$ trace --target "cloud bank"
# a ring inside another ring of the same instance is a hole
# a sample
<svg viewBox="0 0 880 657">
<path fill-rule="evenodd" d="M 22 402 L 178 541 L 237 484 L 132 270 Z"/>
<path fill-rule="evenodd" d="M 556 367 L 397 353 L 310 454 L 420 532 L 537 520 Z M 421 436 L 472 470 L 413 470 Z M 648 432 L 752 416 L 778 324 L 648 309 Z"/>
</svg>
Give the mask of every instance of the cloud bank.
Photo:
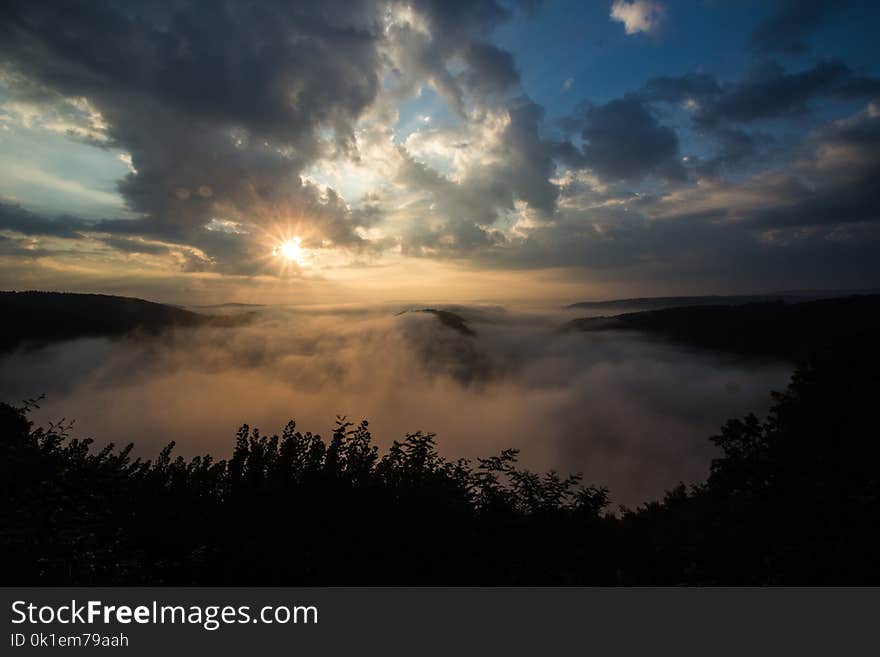
<svg viewBox="0 0 880 657">
<path fill-rule="evenodd" d="M 135 442 L 141 454 L 150 455 L 173 439 L 181 453 L 227 455 L 237 426 L 245 421 L 267 432 L 278 431 L 292 417 L 302 428 L 327 434 L 337 413 L 356 420 L 367 418 L 383 445 L 416 430 L 437 432 L 441 451 L 451 457 L 488 456 L 510 446 L 521 450 L 521 463 L 532 468 L 584 473 L 586 481 L 610 486 L 615 503 L 633 504 L 653 498 L 675 483 L 702 481 L 712 452 L 708 439 L 727 417 L 765 409 L 770 389 L 784 387 L 790 367 L 777 363 L 744 363 L 649 342 L 630 335 L 558 333 L 564 314 L 485 307 L 456 308 L 478 335 L 470 337 L 449 329 L 427 313 L 395 315 L 390 308 L 262 309 L 258 321 L 244 328 L 180 331 L 156 340 L 113 342 L 97 339 L 55 345 L 37 352 L 19 352 L 0 360 L 0 397 L 15 400 L 43 392 L 49 395 L 38 416 L 42 420 L 77 419 L 76 433 L 94 436 L 99 441 Z"/>
</svg>

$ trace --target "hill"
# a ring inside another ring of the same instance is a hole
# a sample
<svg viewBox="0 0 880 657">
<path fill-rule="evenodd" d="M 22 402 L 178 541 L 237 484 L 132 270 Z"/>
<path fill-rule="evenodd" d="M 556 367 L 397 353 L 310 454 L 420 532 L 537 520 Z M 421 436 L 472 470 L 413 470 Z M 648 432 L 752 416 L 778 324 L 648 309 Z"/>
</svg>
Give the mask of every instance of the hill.
<svg viewBox="0 0 880 657">
<path fill-rule="evenodd" d="M 407 312 L 414 312 L 430 314 L 434 316 L 443 325 L 453 330 L 462 335 L 470 337 L 476 336 L 476 332 L 468 325 L 466 320 L 461 316 L 453 312 L 446 310 L 429 308 L 404 311 L 397 314 L 403 314 Z"/>
<path fill-rule="evenodd" d="M 1 291 L 0 296 L 0 310 L 4 319 L 0 327 L 0 351 L 7 351 L 21 345 L 40 346 L 55 341 L 87 337 L 117 337 L 135 333 L 156 334 L 170 328 L 210 325 L 233 325 L 247 320 L 248 316 L 224 317 L 200 314 L 176 307 L 133 298 L 106 295 L 27 291 L 23 292 Z"/>
<path fill-rule="evenodd" d="M 617 315 L 575 319 L 565 325 L 563 330 L 588 332 L 616 330 L 640 331 L 649 335 L 690 346 L 747 355 L 768 355 L 795 361 L 839 345 L 868 345 L 880 332 L 880 295 L 865 295 L 845 298 L 827 299 L 795 303 L 773 302 L 730 305 L 693 306 L 636 312 Z"/>
<path fill-rule="evenodd" d="M 774 302 L 797 303 L 808 301 L 864 295 L 874 295 L 880 293 L 880 290 L 872 289 L 870 290 L 838 290 L 834 291 L 798 290 L 750 295 L 719 295 L 685 296 L 643 297 L 581 302 L 570 304 L 565 308 L 588 310 L 654 310 L 668 308 L 716 305 L 739 305 Z"/>
</svg>

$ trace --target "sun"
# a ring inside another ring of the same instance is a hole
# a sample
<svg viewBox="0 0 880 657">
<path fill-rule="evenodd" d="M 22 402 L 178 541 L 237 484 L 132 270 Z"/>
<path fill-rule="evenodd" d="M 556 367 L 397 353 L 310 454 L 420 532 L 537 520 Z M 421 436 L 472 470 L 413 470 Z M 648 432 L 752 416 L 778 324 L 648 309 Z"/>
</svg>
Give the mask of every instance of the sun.
<svg viewBox="0 0 880 657">
<path fill-rule="evenodd" d="M 273 252 L 274 255 L 279 255 L 288 261 L 293 262 L 301 266 L 305 265 L 308 259 L 306 249 L 301 244 L 301 238 L 294 237 L 281 243 Z"/>
</svg>

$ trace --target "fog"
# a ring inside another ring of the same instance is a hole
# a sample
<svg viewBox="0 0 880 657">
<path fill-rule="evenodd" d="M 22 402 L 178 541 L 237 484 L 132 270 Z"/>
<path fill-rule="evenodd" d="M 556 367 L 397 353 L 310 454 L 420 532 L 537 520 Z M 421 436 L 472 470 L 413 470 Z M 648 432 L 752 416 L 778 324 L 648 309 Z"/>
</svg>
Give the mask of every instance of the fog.
<svg viewBox="0 0 880 657">
<path fill-rule="evenodd" d="M 767 409 L 770 389 L 783 389 L 792 370 L 788 364 L 750 361 L 684 349 L 623 332 L 565 333 L 558 329 L 567 319 L 585 314 L 485 306 L 449 308 L 463 316 L 476 336 L 463 335 L 428 313 L 404 312 L 398 307 L 258 308 L 251 323 L 241 327 L 175 330 L 156 338 L 82 339 L 0 357 L 0 399 L 14 402 L 43 393 L 47 396 L 33 416 L 39 422 L 75 419 L 74 435 L 94 437 L 98 444 L 135 442 L 137 454 L 152 457 L 167 441 L 177 441 L 176 453 L 189 456 L 208 451 L 219 458 L 230 454 L 236 429 L 246 422 L 266 433 L 278 432 L 290 418 L 300 429 L 329 435 L 338 414 L 355 421 L 368 418 L 376 440 L 383 449 L 406 433 L 420 430 L 436 433 L 440 451 L 449 458 L 487 456 L 509 447 L 521 449 L 520 464 L 533 469 L 583 473 L 585 482 L 610 487 L 613 503 L 632 505 L 657 497 L 674 484 L 702 482 L 715 449 L 709 439 L 727 418 Z"/>
</svg>

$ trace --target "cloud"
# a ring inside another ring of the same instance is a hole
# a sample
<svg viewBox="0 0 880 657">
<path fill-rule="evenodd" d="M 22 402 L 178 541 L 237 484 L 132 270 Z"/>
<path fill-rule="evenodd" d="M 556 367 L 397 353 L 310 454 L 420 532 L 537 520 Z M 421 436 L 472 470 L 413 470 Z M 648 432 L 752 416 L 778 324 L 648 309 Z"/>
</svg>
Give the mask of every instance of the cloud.
<svg viewBox="0 0 880 657">
<path fill-rule="evenodd" d="M 802 2 L 794 0 L 789 0 L 781 3 L 775 12 L 758 24 L 749 40 L 749 47 L 760 53 L 782 53 L 795 55 L 807 53 L 809 48 L 806 42 L 806 37 L 825 22 L 828 17 L 845 8 L 848 3 L 837 0 L 814 0 L 810 2 Z"/>
<path fill-rule="evenodd" d="M 721 85 L 714 75 L 703 72 L 690 72 L 680 76 L 659 76 L 648 80 L 645 84 L 641 94 L 644 99 L 655 102 L 660 101 L 675 103 L 683 102 L 689 99 L 701 99 L 722 94 Z"/>
<path fill-rule="evenodd" d="M 661 76 L 648 81 L 639 95 L 646 100 L 687 104 L 693 111 L 693 122 L 703 128 L 711 128 L 723 122 L 748 123 L 761 120 L 801 116 L 810 112 L 812 101 L 822 98 L 845 99 L 870 98 L 880 93 L 880 79 L 855 75 L 848 66 L 839 60 L 818 61 L 812 68 L 788 74 L 777 62 L 764 62 L 752 65 L 738 82 L 723 84 L 709 73 L 689 73 L 682 76 Z"/>
<path fill-rule="evenodd" d="M 23 2 L 6 5 L 8 28 L 0 51 L 9 65 L 10 92 L 28 98 L 86 98 L 101 118 L 106 144 L 125 151 L 128 173 L 117 186 L 135 220 L 123 224 L 131 235 L 192 246 L 208 256 L 197 266 L 221 273 L 253 275 L 266 246 L 251 237 L 290 224 L 312 245 L 345 249 L 357 254 L 380 251 L 397 243 L 373 229 L 381 222 L 381 207 L 354 208 L 337 192 L 303 176 L 310 166 L 323 162 L 361 162 L 360 148 L 377 148 L 385 126 L 363 126 L 363 117 L 393 122 L 391 106 L 430 84 L 466 122 L 501 110 L 519 114 L 519 77 L 511 54 L 486 40 L 490 31 L 517 11 L 490 0 L 462 3 L 418 1 L 409 4 L 368 0 L 339 0 L 320 7 L 308 2 L 224 3 L 202 7 L 162 0 L 147 7 L 124 9 L 112 3 L 96 3 L 59 14 L 50 7 Z M 520 169 L 494 167 L 498 180 L 473 179 L 446 206 L 465 216 L 448 220 L 461 244 L 479 244 L 484 224 L 519 197 L 550 213 L 555 193 L 548 179 L 553 163 L 527 143 L 515 116 L 504 148 Z M 234 235 L 207 229 L 215 221 L 233 221 L 244 228 Z M 383 157 L 397 160 L 386 134 Z M 472 204 L 484 190 L 488 191 L 485 202 Z M 382 77 L 393 82 L 386 88 L 379 83 Z"/>
<path fill-rule="evenodd" d="M 561 149 L 561 143 L 542 136 L 543 109 L 526 97 L 519 97 L 486 112 L 484 121 L 468 128 L 463 132 L 434 133 L 431 148 L 466 152 L 458 156 L 458 168 L 450 175 L 444 175 L 435 168 L 415 157 L 411 151 L 425 145 L 421 138 L 413 139 L 407 148 L 399 148 L 400 161 L 395 180 L 408 189 L 422 194 L 422 203 L 407 208 L 416 215 L 408 221 L 403 233 L 402 249 L 410 255 L 441 253 L 466 253 L 488 248 L 505 239 L 501 230 L 504 219 L 521 203 L 542 216 L 550 216 L 555 210 L 558 190 L 550 179 L 555 171 L 555 158 Z"/>
<path fill-rule="evenodd" d="M 582 116 L 576 119 L 576 123 L 582 124 L 581 135 L 585 142 L 582 151 L 583 163 L 605 180 L 637 180 L 650 174 L 668 178 L 681 178 L 685 173 L 679 161 L 679 144 L 676 132 L 671 128 L 660 124 L 651 108 L 635 96 L 628 96 L 600 105 L 588 106 Z"/>
<path fill-rule="evenodd" d="M 878 175 L 878 110 L 872 105 L 850 117 L 819 127 L 780 164 L 730 178 L 721 174 L 738 161 L 749 161 L 763 147 L 758 136 L 725 129 L 713 133 L 723 144 L 717 155 L 687 162 L 688 179 L 667 181 L 648 192 L 634 193 L 627 182 L 604 181 L 599 172 L 574 168 L 555 179 L 559 192 L 556 212 L 550 221 L 521 223 L 517 227 L 518 236 L 492 246 L 479 262 L 500 268 L 571 267 L 570 277 L 613 287 L 626 280 L 642 293 L 668 294 L 672 290 L 717 290 L 744 291 L 829 286 L 870 287 L 880 271 L 876 255 L 880 240 L 880 199 L 872 182 Z"/>
<path fill-rule="evenodd" d="M 106 237 L 101 237 L 100 241 L 116 250 L 124 253 L 162 255 L 167 254 L 172 252 L 171 247 L 166 244 L 158 243 L 136 238 L 115 236 L 108 236 Z"/>
<path fill-rule="evenodd" d="M 803 71 L 787 72 L 778 63 L 765 61 L 751 66 L 739 81 L 723 83 L 710 73 L 693 72 L 678 76 L 661 76 L 650 79 L 635 95 L 648 104 L 668 103 L 684 110 L 697 134 L 710 139 L 715 153 L 688 157 L 688 166 L 703 176 L 717 176 L 761 162 L 772 162 L 771 151 L 776 148 L 776 155 L 786 157 L 773 131 L 750 127 L 764 122 L 807 118 L 822 100 L 852 101 L 873 98 L 880 93 L 880 79 L 855 74 L 841 60 L 824 60 Z"/>
<path fill-rule="evenodd" d="M 491 30 L 512 16 L 513 11 L 493 0 L 478 0 L 474 2 L 443 2 L 435 0 L 419 0 L 410 5 L 390 3 L 382 50 L 391 62 L 396 97 L 400 98 L 417 93 L 425 82 L 429 83 L 459 117 L 466 118 L 468 114 L 468 93 L 479 103 L 517 86 L 519 77 L 510 54 L 487 41 Z M 464 63 L 464 70 L 451 71 L 453 62 L 459 70 Z"/>
<path fill-rule="evenodd" d="M 7 26 L 0 51 L 13 70 L 12 93 L 20 79 L 66 97 L 86 97 L 106 123 L 107 142 L 129 153 L 131 170 L 118 186 L 130 210 L 142 217 L 130 226 L 150 237 L 180 241 L 204 248 L 228 271 L 247 269 L 246 246 L 233 250 L 203 229 L 217 215 L 264 227 L 294 214 L 304 218 L 313 234 L 337 244 L 357 247 L 360 241 L 347 206 L 335 196 L 303 182 L 300 175 L 305 166 L 332 151 L 351 152 L 354 147 L 354 123 L 378 95 L 381 64 L 378 47 L 380 7 L 375 3 L 354 1 L 318 8 L 310 3 L 227 3 L 193 6 L 167 1 L 125 10 L 109 2 L 81 5 L 59 15 L 51 6 L 28 3 L 6 4 Z"/>
<path fill-rule="evenodd" d="M 846 119 L 837 120 L 815 131 L 809 140 L 804 153 L 795 161 L 791 178 L 803 182 L 802 192 L 791 203 L 769 206 L 756 212 L 751 220 L 762 225 L 815 226 L 880 221 L 880 192 L 874 182 L 880 174 L 880 108 L 873 102 L 864 110 Z"/>
<path fill-rule="evenodd" d="M 512 55 L 508 52 L 487 43 L 473 42 L 466 51 L 465 60 L 469 68 L 464 76 L 465 83 L 471 91 L 481 94 L 501 93 L 517 85 L 520 79 L 515 67 Z"/>
<path fill-rule="evenodd" d="M 717 177 L 743 168 L 757 161 L 759 155 L 764 153 L 767 147 L 772 145 L 775 140 L 772 136 L 767 134 L 757 135 L 739 129 L 727 127 L 719 127 L 710 132 L 715 142 L 715 150 L 714 154 L 704 157 L 693 156 L 688 158 L 688 165 L 694 168 L 700 177 Z"/>
<path fill-rule="evenodd" d="M 818 253 L 826 250 L 823 265 L 829 265 L 836 258 L 844 258 L 848 249 L 851 258 L 867 271 L 876 271 L 875 265 L 866 266 L 864 257 L 876 250 L 880 236 L 880 195 L 872 182 L 880 173 L 880 111 L 873 104 L 849 118 L 832 122 L 814 131 L 795 158 L 790 168 L 760 172 L 736 182 L 721 179 L 701 180 L 700 186 L 677 189 L 643 204 L 642 211 L 649 213 L 656 221 L 685 223 L 692 226 L 699 221 L 708 222 L 718 232 L 752 235 L 761 252 L 767 247 L 778 256 L 792 257 L 796 251 Z M 784 247 L 785 251 L 773 251 L 774 247 Z"/>
<path fill-rule="evenodd" d="M 0 230 L 7 230 L 30 236 L 39 235 L 66 238 L 75 238 L 82 237 L 82 232 L 94 228 L 94 222 L 89 222 L 80 218 L 64 215 L 54 218 L 48 218 L 29 211 L 16 204 L 0 202 Z"/>
<path fill-rule="evenodd" d="M 880 94 L 880 81 L 832 58 L 792 71 L 772 61 L 755 60 L 739 80 L 723 80 L 708 70 L 655 77 L 629 94 L 584 105 L 561 121 L 548 123 L 544 107 L 525 92 L 514 56 L 495 42 L 494 30 L 521 10 L 516 3 L 371 0 L 333 0 L 326 6 L 303 2 L 190 4 L 161 0 L 134 8 L 102 1 L 60 10 L 50 3 L 12 2 L 3 5 L 2 84 L 14 130 L 26 125 L 93 144 L 114 167 L 100 170 L 117 181 L 125 207 L 105 188 L 67 186 L 53 205 L 0 207 L 0 224 L 22 250 L 47 241 L 71 254 L 80 239 L 80 262 L 51 257 L 16 265 L 9 248 L 2 271 L 16 280 L 57 280 L 75 267 L 93 285 L 117 286 L 119 263 L 186 273 L 185 280 L 299 278 L 304 272 L 267 259 L 279 240 L 295 234 L 316 254 L 312 277 L 351 281 L 347 266 L 416 266 L 416 257 L 471 273 L 497 268 L 570 268 L 566 281 L 613 275 L 686 286 L 720 262 L 742 277 L 753 271 L 737 264 L 759 259 L 767 272 L 785 273 L 796 242 L 820 255 L 830 248 L 849 276 L 858 264 L 866 278 L 878 272 L 860 256 L 846 259 L 857 236 L 870 250 L 874 233 L 855 224 L 871 223 L 871 186 L 870 129 L 845 134 L 842 124 L 819 123 Z M 630 34 L 653 31 L 665 11 L 659 2 L 615 2 L 611 12 Z M 77 196 L 90 202 L 86 220 L 62 202 Z M 574 89 L 571 77 L 562 83 L 562 94 Z M 57 175 L 45 184 L 61 188 Z"/>
<path fill-rule="evenodd" d="M 655 31 L 665 17 L 665 7 L 659 2 L 655 0 L 614 0 L 610 12 L 610 18 L 614 21 L 623 23 L 626 34 L 650 33 Z"/>
</svg>

